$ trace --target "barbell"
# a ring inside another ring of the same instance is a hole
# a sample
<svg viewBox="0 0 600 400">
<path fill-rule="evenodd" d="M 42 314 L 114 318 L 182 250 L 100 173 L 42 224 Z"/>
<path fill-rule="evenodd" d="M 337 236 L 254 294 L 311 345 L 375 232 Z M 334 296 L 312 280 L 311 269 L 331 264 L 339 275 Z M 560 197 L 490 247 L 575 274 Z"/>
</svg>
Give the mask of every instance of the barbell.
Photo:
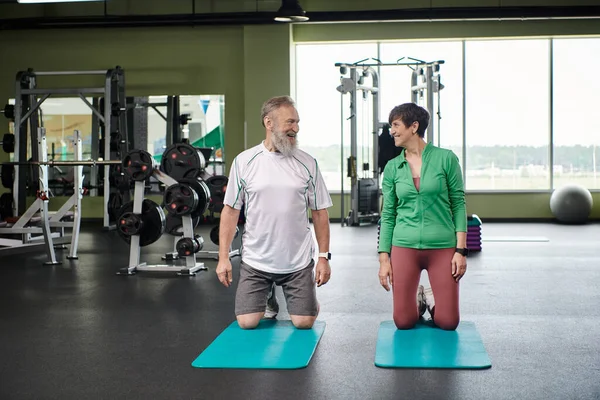
<svg viewBox="0 0 600 400">
<path fill-rule="evenodd" d="M 3 165 L 17 165 L 21 166 L 36 165 L 61 166 L 86 166 L 107 165 L 122 164 L 122 160 L 71 160 L 55 161 L 52 160 L 48 161 L 20 161 L 2 162 Z"/>
</svg>

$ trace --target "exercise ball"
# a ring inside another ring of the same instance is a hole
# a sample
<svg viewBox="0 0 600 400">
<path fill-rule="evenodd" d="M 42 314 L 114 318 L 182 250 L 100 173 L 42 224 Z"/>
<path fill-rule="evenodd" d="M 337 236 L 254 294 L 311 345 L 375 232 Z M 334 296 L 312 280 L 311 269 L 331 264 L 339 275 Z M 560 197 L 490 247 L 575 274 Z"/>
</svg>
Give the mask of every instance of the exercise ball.
<svg viewBox="0 0 600 400">
<path fill-rule="evenodd" d="M 552 213 L 557 220 L 564 223 L 577 224 L 582 224 L 587 222 L 593 206 L 593 199 L 589 190 L 581 185 L 575 184 L 570 184 L 554 190 L 550 199 L 550 208 Z"/>
</svg>

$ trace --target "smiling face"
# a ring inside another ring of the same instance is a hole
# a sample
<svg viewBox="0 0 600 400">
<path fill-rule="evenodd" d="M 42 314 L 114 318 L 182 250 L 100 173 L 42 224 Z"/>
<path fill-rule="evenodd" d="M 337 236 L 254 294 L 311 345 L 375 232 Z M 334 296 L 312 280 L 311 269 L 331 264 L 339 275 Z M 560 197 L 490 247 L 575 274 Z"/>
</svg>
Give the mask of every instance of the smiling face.
<svg viewBox="0 0 600 400">
<path fill-rule="evenodd" d="M 405 124 L 402 119 L 398 118 L 391 122 L 390 134 L 393 136 L 395 145 L 397 147 L 406 147 L 406 143 L 414 139 L 417 134 L 419 123 L 417 120 L 408 125 Z"/>
<path fill-rule="evenodd" d="M 276 150 L 286 156 L 291 156 L 296 149 L 298 144 L 297 135 L 299 128 L 299 117 L 295 107 L 285 105 L 271 112 L 265 119 L 265 124 L 271 135 L 270 140 Z"/>
</svg>

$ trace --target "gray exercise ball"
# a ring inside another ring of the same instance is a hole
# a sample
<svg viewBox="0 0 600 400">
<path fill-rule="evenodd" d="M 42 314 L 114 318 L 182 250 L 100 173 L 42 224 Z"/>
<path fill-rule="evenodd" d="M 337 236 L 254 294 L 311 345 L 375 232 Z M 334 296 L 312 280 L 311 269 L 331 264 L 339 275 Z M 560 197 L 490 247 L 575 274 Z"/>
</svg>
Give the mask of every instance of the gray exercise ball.
<svg viewBox="0 0 600 400">
<path fill-rule="evenodd" d="M 587 222 L 593 206 L 593 199 L 589 190 L 581 185 L 575 184 L 569 184 L 555 190 L 552 194 L 550 200 L 550 208 L 552 213 L 558 221 L 565 223 L 578 224 L 582 224 Z"/>
</svg>

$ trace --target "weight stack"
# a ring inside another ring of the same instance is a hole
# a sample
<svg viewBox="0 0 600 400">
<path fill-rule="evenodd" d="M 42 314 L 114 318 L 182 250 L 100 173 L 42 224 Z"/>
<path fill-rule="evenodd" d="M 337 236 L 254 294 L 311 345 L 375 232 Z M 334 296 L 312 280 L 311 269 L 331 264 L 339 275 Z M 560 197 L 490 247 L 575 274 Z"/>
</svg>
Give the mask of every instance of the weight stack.
<svg viewBox="0 0 600 400">
<path fill-rule="evenodd" d="M 482 222 L 480 218 L 475 214 L 467 217 L 467 248 L 471 251 L 482 251 L 482 238 L 481 231 Z"/>
<path fill-rule="evenodd" d="M 378 211 L 378 200 L 377 196 L 379 190 L 374 179 L 368 178 L 363 179 L 358 179 L 358 193 L 359 201 L 358 212 L 366 214 L 377 213 Z"/>
</svg>

